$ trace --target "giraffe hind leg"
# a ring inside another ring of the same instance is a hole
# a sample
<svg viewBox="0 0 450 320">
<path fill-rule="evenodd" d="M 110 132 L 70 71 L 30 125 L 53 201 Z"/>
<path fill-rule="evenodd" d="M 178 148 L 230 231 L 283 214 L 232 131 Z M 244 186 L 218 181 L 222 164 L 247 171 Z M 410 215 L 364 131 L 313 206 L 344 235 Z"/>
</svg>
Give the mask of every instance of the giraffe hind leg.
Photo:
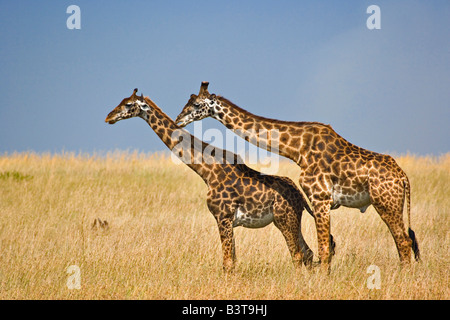
<svg viewBox="0 0 450 320">
<path fill-rule="evenodd" d="M 403 200 L 401 196 L 395 193 L 395 186 L 390 185 L 389 188 L 384 188 L 392 192 L 388 194 L 384 193 L 382 198 L 376 190 L 371 190 L 374 207 L 382 219 L 388 227 L 395 242 L 401 263 L 410 263 L 412 241 L 406 232 L 403 220 Z M 384 203 L 390 203 L 388 205 Z"/>
<path fill-rule="evenodd" d="M 397 214 L 393 217 L 383 210 L 379 208 L 375 207 L 382 219 L 388 227 L 394 239 L 397 249 L 401 263 L 410 263 L 412 241 L 407 235 L 405 231 L 404 223 L 401 219 L 401 213 Z"/>
<path fill-rule="evenodd" d="M 373 177 L 369 179 L 370 188 L 369 189 L 372 203 L 382 219 L 388 227 L 395 241 L 401 263 L 411 263 L 411 248 L 414 253 L 416 261 L 420 261 L 420 253 L 417 240 L 414 231 L 410 228 L 406 229 L 403 220 L 404 194 L 405 188 L 403 183 L 394 177 L 392 177 L 381 179 Z"/>
<path fill-rule="evenodd" d="M 302 262 L 307 268 L 311 268 L 313 264 L 313 260 L 314 254 L 312 250 L 309 247 L 304 239 L 301 231 L 301 227 L 299 227 L 298 236 L 299 240 L 300 248 L 303 254 Z"/>
<path fill-rule="evenodd" d="M 301 231 L 301 214 L 296 214 L 295 209 L 293 208 L 281 198 L 274 203 L 273 207 L 274 221 L 273 219 L 274 224 L 280 231 L 284 237 L 294 265 L 296 269 L 300 269 L 303 262 L 308 267 L 310 264 L 309 260 L 312 260 L 313 255 L 311 250 L 308 246 L 303 238 Z"/>
</svg>

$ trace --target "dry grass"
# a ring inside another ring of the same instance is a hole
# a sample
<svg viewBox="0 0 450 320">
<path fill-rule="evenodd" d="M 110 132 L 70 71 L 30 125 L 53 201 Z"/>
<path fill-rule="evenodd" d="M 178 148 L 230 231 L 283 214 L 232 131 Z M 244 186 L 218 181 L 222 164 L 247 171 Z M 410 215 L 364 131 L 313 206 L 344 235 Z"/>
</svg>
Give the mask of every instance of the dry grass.
<svg viewBox="0 0 450 320">
<path fill-rule="evenodd" d="M 392 236 L 372 207 L 363 215 L 357 210 L 341 208 L 332 212 L 332 231 L 337 243 L 337 255 L 333 258 L 331 276 L 315 271 L 296 274 L 282 236 L 273 225 L 257 230 L 235 228 L 238 261 L 235 273 L 227 278 L 222 272 L 220 243 L 216 224 L 205 203 L 206 187 L 201 179 L 186 166 L 173 164 L 168 156 L 117 152 L 102 156 L 65 154 L 59 155 L 13 154 L 0 156 L 0 299 L 449 299 L 449 263 L 450 153 L 437 158 L 406 156 L 396 158 L 407 173 L 412 183 L 412 223 L 419 241 L 423 262 L 401 269 Z M 317 253 L 316 235 L 312 218 L 306 213 L 303 218 L 304 237 Z M 77 265 L 81 272 L 81 289 L 67 289 L 67 267 Z M 367 289 L 367 268 L 373 264 L 380 268 L 381 289 Z M 278 174 L 290 176 L 296 182 L 298 167 L 283 161 Z M 109 229 L 92 228 L 92 222 L 98 217 L 109 222 Z"/>
</svg>

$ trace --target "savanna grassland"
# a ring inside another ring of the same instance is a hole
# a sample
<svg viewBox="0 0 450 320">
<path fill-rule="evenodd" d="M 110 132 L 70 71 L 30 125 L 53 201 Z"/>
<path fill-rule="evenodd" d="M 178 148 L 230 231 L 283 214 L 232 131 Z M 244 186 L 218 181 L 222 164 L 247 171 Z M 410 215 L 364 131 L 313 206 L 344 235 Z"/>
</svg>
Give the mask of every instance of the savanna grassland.
<svg viewBox="0 0 450 320">
<path fill-rule="evenodd" d="M 207 187 L 199 177 L 185 165 L 173 163 L 168 155 L 115 152 L 103 156 L 66 153 L 57 155 L 26 153 L 0 155 L 0 299 L 449 299 L 450 228 L 450 153 L 439 157 L 400 156 L 395 159 L 409 176 L 412 187 L 412 203 L 411 220 L 421 249 L 422 261 L 400 269 L 394 242 L 386 226 L 371 206 L 364 214 L 355 209 L 339 208 L 331 213 L 332 232 L 337 244 L 330 275 L 304 269 L 299 275 L 294 270 L 287 247 L 280 232 L 272 225 L 262 229 L 235 228 L 237 263 L 235 272 L 229 276 L 223 275 L 221 246 L 216 223 L 205 203 Z M 317 242 L 313 219 L 305 212 L 302 222 L 303 236 L 317 255 Z M 299 168 L 290 162 L 281 162 L 278 174 L 288 176 L 297 182 Z M 380 289 L 368 289 L 372 273 L 368 268 L 372 265 L 379 267 Z M 69 289 L 68 282 L 73 275 L 69 266 L 79 267 L 80 289 Z M 98 218 L 109 223 L 107 229 L 92 224 Z"/>
</svg>

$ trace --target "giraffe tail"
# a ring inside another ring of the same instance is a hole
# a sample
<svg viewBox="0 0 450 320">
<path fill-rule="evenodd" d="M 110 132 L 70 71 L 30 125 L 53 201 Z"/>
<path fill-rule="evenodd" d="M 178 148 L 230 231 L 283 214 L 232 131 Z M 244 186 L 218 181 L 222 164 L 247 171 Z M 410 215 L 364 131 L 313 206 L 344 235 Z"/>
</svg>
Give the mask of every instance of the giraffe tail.
<svg viewBox="0 0 450 320">
<path fill-rule="evenodd" d="M 406 201 L 407 212 L 408 218 L 408 235 L 410 238 L 412 242 L 411 246 L 415 256 L 415 261 L 420 261 L 420 252 L 417 239 L 416 238 L 415 233 L 412 229 L 411 227 L 410 210 L 411 205 L 410 202 L 410 184 L 408 179 L 405 175 L 404 184 L 404 198 Z"/>
</svg>

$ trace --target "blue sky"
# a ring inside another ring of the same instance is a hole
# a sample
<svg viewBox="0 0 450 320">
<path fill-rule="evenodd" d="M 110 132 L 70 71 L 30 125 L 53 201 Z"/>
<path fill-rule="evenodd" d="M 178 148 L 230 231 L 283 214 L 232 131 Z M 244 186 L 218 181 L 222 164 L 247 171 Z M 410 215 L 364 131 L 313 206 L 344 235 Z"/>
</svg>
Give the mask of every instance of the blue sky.
<svg viewBox="0 0 450 320">
<path fill-rule="evenodd" d="M 198 92 L 201 81 L 210 81 L 210 92 L 224 96 L 253 113 L 266 117 L 295 121 L 317 121 L 331 124 L 338 133 L 353 143 L 370 150 L 386 153 L 440 154 L 450 152 L 450 1 L 126 1 L 0 1 L 0 153 L 31 151 L 40 152 L 99 152 L 117 149 L 137 150 L 147 152 L 167 149 L 141 118 L 123 121 L 111 126 L 104 123 L 104 116 L 136 87 L 153 100 L 171 117 L 175 118 L 187 101 L 190 94 Z M 377 4 L 381 10 L 381 30 L 369 30 L 366 26 L 367 6 Z M 66 27 L 67 7 L 74 4 L 81 8 L 81 30 L 70 30 Z M 212 119 L 202 121 L 203 130 L 224 127 Z M 186 128 L 193 132 L 193 124 Z"/>
</svg>

